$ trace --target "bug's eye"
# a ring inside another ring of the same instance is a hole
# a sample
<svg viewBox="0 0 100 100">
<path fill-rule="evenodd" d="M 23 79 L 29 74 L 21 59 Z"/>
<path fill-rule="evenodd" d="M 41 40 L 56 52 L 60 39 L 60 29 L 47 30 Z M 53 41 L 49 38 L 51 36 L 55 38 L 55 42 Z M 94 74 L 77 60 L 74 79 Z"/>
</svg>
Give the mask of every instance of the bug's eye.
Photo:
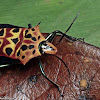
<svg viewBox="0 0 100 100">
<path fill-rule="evenodd" d="M 48 42 L 47 42 L 43 44 L 42 44 L 41 48 L 42 46 L 42 51 L 46 53 L 47 54 L 55 54 L 57 52 L 57 48 L 52 44 Z"/>
</svg>

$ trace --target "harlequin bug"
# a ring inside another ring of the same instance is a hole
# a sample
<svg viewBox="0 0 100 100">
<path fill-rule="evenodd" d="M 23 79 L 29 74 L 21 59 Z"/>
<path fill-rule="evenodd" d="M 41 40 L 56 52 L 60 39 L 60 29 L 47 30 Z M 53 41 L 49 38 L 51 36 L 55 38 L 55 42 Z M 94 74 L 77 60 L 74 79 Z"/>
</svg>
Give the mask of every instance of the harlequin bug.
<svg viewBox="0 0 100 100">
<path fill-rule="evenodd" d="M 20 61 L 24 66 L 31 58 L 38 57 L 39 61 L 39 65 L 43 76 L 49 81 L 57 87 L 62 97 L 63 95 L 59 87 L 59 86 L 48 78 L 47 77 L 44 72 L 40 58 L 37 56 L 40 56 L 45 53 L 53 56 L 57 52 L 57 48 L 51 43 L 54 38 L 54 35 L 55 37 L 56 33 L 60 33 L 62 36 L 58 43 L 57 42 L 57 46 L 63 38 L 64 37 L 72 41 L 76 41 L 77 39 L 72 37 L 65 34 L 66 33 L 67 33 L 78 16 L 80 14 L 78 13 L 74 20 L 73 20 L 71 24 L 65 32 L 65 33 L 62 32 L 58 30 L 55 31 L 50 34 L 46 37 L 46 40 L 44 37 L 40 32 L 39 30 L 39 26 L 40 22 L 36 27 L 32 27 L 32 25 L 30 24 L 28 24 L 28 28 L 24 27 L 21 27 L 8 24 L 0 24 L 0 55 L 2 58 L 1 64 L 0 67 L 8 66 L 11 65 L 12 59 L 14 64 L 15 61 L 15 64 Z M 70 76 L 70 72 L 67 66 L 63 60 L 57 56 L 54 56 L 61 60 L 62 62 L 66 67 L 68 71 L 68 72 Z M 3 64 L 8 60 L 3 60 L 9 58 L 9 60 L 10 64 L 6 63 L 7 64 Z M 5 58 L 6 56 L 7 58 Z"/>
</svg>

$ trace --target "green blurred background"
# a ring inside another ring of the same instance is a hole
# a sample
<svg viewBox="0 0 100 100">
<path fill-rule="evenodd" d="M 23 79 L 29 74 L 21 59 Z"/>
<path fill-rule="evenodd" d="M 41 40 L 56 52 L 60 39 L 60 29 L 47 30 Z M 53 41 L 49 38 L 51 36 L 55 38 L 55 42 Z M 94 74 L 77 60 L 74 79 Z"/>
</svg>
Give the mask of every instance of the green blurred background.
<svg viewBox="0 0 100 100">
<path fill-rule="evenodd" d="M 27 24 L 31 23 L 34 27 L 35 26 L 41 21 L 42 22 L 40 25 L 40 30 L 42 33 L 45 32 L 49 32 L 49 33 L 55 30 L 60 30 L 64 32 L 68 27 L 79 11 L 80 11 L 80 15 L 79 16 L 75 22 L 72 27 L 67 34 L 77 38 L 84 37 L 86 42 L 96 46 L 100 47 L 100 8 L 100 0 L 0 0 L 0 23 L 3 24 L 11 24 L 20 26 L 25 27 L 27 27 Z"/>
</svg>

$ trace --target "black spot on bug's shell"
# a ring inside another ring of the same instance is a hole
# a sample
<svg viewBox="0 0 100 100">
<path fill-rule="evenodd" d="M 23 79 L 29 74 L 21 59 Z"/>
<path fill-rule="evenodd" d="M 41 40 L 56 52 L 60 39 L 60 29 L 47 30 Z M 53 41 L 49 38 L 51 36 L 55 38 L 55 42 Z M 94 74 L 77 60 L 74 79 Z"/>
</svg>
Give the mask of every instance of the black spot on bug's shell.
<svg viewBox="0 0 100 100">
<path fill-rule="evenodd" d="M 42 45 L 47 46 L 47 44 L 44 44 Z"/>
<path fill-rule="evenodd" d="M 38 41 L 40 38 L 40 36 L 38 36 Z"/>
<path fill-rule="evenodd" d="M 19 32 L 19 28 L 16 28 L 12 31 L 15 33 Z"/>
<path fill-rule="evenodd" d="M 32 37 L 31 34 L 29 34 L 24 37 L 26 38 L 31 38 Z"/>
<path fill-rule="evenodd" d="M 35 49 L 33 52 L 34 55 L 35 51 Z"/>
<path fill-rule="evenodd" d="M 27 29 L 25 32 L 25 36 L 28 32 L 28 31 Z"/>
<path fill-rule="evenodd" d="M 31 40 L 36 41 L 36 38 L 34 37 L 31 38 L 33 39 Z"/>
<path fill-rule="evenodd" d="M 33 29 L 32 27 L 32 31 L 35 31 L 34 27 Z"/>
<path fill-rule="evenodd" d="M 3 28 L 0 32 L 0 36 L 3 36 L 4 32 L 4 30 Z"/>
<path fill-rule="evenodd" d="M 32 26 L 31 24 L 28 24 L 28 27 L 29 29 L 33 27 Z"/>
<path fill-rule="evenodd" d="M 10 39 L 16 44 L 18 42 L 18 38 L 14 38 L 16 39 Z"/>
<path fill-rule="evenodd" d="M 27 47 L 26 45 L 22 45 L 21 49 L 24 51 L 28 48 Z"/>
<path fill-rule="evenodd" d="M 22 59 L 26 58 L 24 57 L 26 56 L 22 56 Z"/>
<path fill-rule="evenodd" d="M 34 47 L 34 45 L 29 45 L 29 49 L 35 48 Z"/>
<path fill-rule="evenodd" d="M 20 54 L 20 49 L 17 54 L 18 57 Z"/>
<path fill-rule="evenodd" d="M 10 54 L 11 54 L 13 50 L 10 48 L 6 48 L 6 54 L 10 56 Z"/>
</svg>

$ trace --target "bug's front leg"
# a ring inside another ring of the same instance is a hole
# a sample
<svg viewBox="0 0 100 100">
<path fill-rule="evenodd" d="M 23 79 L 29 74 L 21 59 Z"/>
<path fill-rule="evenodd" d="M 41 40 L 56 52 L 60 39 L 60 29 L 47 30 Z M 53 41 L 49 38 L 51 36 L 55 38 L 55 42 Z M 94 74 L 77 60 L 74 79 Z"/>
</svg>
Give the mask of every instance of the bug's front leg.
<svg viewBox="0 0 100 100">
<path fill-rule="evenodd" d="M 57 33 L 62 35 L 62 36 L 59 41 L 60 44 L 60 42 L 63 38 L 64 37 L 65 37 L 70 40 L 73 41 L 77 40 L 75 39 L 77 38 L 74 38 L 70 36 L 69 36 L 62 32 L 58 30 L 56 30 L 50 34 L 46 37 L 46 41 L 51 42 L 52 42 L 54 38 Z"/>
<path fill-rule="evenodd" d="M 62 36 L 59 41 L 60 44 L 60 42 L 63 38 L 64 37 L 65 37 L 71 41 L 73 41 L 73 42 L 77 40 L 77 39 L 68 35 L 67 35 L 64 33 L 58 30 L 57 30 L 52 33 L 57 33 L 62 35 Z"/>
<path fill-rule="evenodd" d="M 61 41 L 63 38 L 64 37 L 65 37 L 72 42 L 77 41 L 75 40 L 79 40 L 78 39 L 65 34 L 65 33 L 62 32 L 58 30 L 57 30 L 53 32 L 46 37 L 46 41 L 51 42 L 52 42 L 56 34 L 58 33 L 62 35 L 60 39 L 56 45 L 58 45 Z"/>
<path fill-rule="evenodd" d="M 42 75 L 50 82 L 57 87 L 58 90 L 61 96 L 63 97 L 63 94 L 62 94 L 60 89 L 58 85 L 52 81 L 45 75 L 42 64 L 40 58 L 39 59 L 39 65 Z"/>
<path fill-rule="evenodd" d="M 50 33 L 46 38 L 46 41 L 51 42 L 52 42 L 56 34 L 56 32 L 54 32 Z"/>
</svg>

